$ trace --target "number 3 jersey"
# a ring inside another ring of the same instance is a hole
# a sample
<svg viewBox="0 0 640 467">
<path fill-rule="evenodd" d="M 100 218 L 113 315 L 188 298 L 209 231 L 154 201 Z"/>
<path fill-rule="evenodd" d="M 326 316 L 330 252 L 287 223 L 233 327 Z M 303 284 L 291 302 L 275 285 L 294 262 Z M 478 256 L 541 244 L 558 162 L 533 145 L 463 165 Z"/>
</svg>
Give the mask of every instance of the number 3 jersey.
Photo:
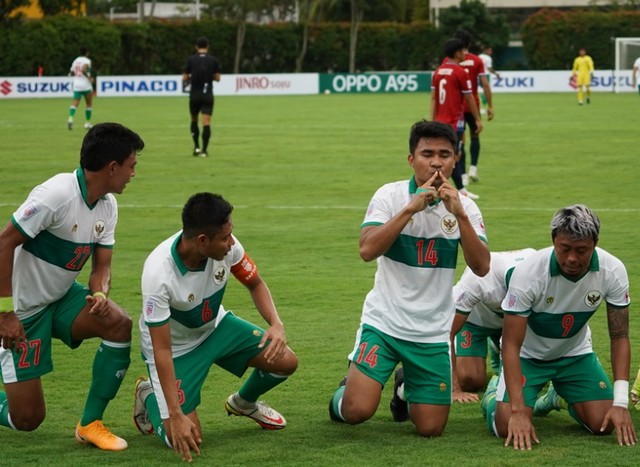
<svg viewBox="0 0 640 467">
<path fill-rule="evenodd" d="M 586 275 L 577 280 L 563 275 L 557 262 L 553 247 L 548 247 L 532 255 L 516 266 L 510 281 L 507 294 L 502 303 L 504 313 L 515 314 L 528 318 L 526 332 L 520 355 L 525 358 L 544 360 L 587 354 L 592 352 L 591 332 L 587 322 L 603 302 L 618 308 L 629 307 L 629 283 L 626 269 L 620 260 L 600 248 L 595 249 Z"/>
<path fill-rule="evenodd" d="M 187 353 L 199 345 L 211 334 L 227 313 L 222 304 L 222 300 L 230 274 L 245 278 L 256 274 L 257 270 L 255 265 L 247 256 L 241 243 L 234 237 L 235 243 L 222 261 L 208 259 L 202 268 L 195 270 L 188 269 L 178 254 L 177 248 L 183 233 L 178 232 L 158 245 L 145 261 L 142 277 L 142 288 L 143 308 L 139 323 L 141 334 L 142 353 L 148 361 L 153 361 L 153 350 L 149 331 L 149 327 L 170 324 L 173 357 L 178 357 Z"/>
<path fill-rule="evenodd" d="M 114 234 L 117 221 L 117 203 L 113 194 L 107 194 L 92 205 L 88 205 L 86 182 L 82 168 L 70 173 L 58 174 L 33 189 L 24 203 L 13 214 L 10 221 L 27 238 L 26 242 L 15 250 L 14 266 L 12 279 L 14 306 L 17 315 L 22 321 L 36 314 L 47 305 L 60 299 L 69 289 L 96 247 L 112 248 L 114 244 Z"/>
<path fill-rule="evenodd" d="M 377 259 L 377 268 L 373 288 L 366 297 L 363 307 L 361 323 L 370 325 L 395 338 L 424 343 L 448 342 L 451 326 L 455 311 L 452 290 L 456 266 L 460 233 L 457 219 L 440 202 L 413 215 L 391 247 Z M 413 178 L 409 181 L 401 181 L 387 184 L 378 189 L 371 201 L 361 227 L 384 224 L 406 207 L 414 196 L 417 186 Z M 486 234 L 480 210 L 474 202 L 466 197 L 460 195 L 460 200 L 477 235 L 486 242 Z"/>
</svg>

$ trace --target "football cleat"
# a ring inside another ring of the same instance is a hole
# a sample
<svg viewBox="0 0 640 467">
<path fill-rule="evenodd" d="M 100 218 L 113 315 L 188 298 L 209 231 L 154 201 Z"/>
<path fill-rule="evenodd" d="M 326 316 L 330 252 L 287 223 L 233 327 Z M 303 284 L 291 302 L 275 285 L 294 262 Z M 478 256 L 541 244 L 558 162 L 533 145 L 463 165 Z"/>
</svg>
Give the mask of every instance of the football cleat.
<svg viewBox="0 0 640 467">
<path fill-rule="evenodd" d="M 204 151 L 201 151 L 199 155 L 199 156 L 204 158 L 208 157 L 208 153 Z"/>
<path fill-rule="evenodd" d="M 73 130 L 73 126 L 74 122 L 72 118 L 69 118 L 67 122 L 68 131 L 69 130 Z"/>
<path fill-rule="evenodd" d="M 238 416 L 245 416 L 251 418 L 263 428 L 273 430 L 283 429 L 286 425 L 286 421 L 282 415 L 262 401 L 257 401 L 253 407 L 249 409 L 243 409 L 239 407 L 236 399 L 237 393 L 229 396 L 225 404 L 225 408 L 229 416 L 233 415 Z"/>
<path fill-rule="evenodd" d="M 478 182 L 479 181 L 478 174 L 477 166 L 471 165 L 469 168 L 469 176 L 470 180 L 474 182 Z"/>
<path fill-rule="evenodd" d="M 499 380 L 499 376 L 493 375 L 490 380 L 488 384 L 484 394 L 481 400 L 481 409 L 483 417 L 487 418 L 487 407 L 490 402 L 496 398 L 496 392 Z"/>
<path fill-rule="evenodd" d="M 538 416 L 545 416 L 553 410 L 561 410 L 560 401 L 560 397 L 557 393 L 552 383 L 550 383 L 547 392 L 536 400 L 533 411 L 533 415 Z"/>
<path fill-rule="evenodd" d="M 399 396 L 400 390 L 404 391 L 404 370 L 402 366 L 396 369 L 394 377 L 395 379 L 393 391 L 393 396 L 390 402 L 390 410 L 394 421 L 399 422 L 403 422 L 409 419 L 408 402 Z"/>
<path fill-rule="evenodd" d="M 92 444 L 103 450 L 116 451 L 120 451 L 125 449 L 129 446 L 126 441 L 110 432 L 103 424 L 101 420 L 96 420 L 85 426 L 81 426 L 80 421 L 78 424 L 75 431 L 75 437 L 77 441 L 83 444 Z"/>
<path fill-rule="evenodd" d="M 465 188 L 463 188 L 459 190 L 459 193 L 467 197 L 472 200 L 477 200 L 481 197 L 469 191 Z"/>
<path fill-rule="evenodd" d="M 468 184 L 469 186 L 470 181 L 470 177 L 469 175 L 465 173 L 466 174 L 462 174 L 462 183 L 465 188 Z"/>
<path fill-rule="evenodd" d="M 85 129 L 89 129 L 92 128 L 93 125 L 89 122 L 85 122 L 84 127 Z"/>
<path fill-rule="evenodd" d="M 141 376 L 135 381 L 134 401 L 133 420 L 137 430 L 144 435 L 152 434 L 154 432 L 154 428 L 145 405 L 146 398 L 153 393 L 153 388 L 148 378 Z"/>
<path fill-rule="evenodd" d="M 201 152 L 200 148 L 198 148 L 196 147 L 193 152 L 193 156 L 196 157 L 200 156 Z"/>
</svg>

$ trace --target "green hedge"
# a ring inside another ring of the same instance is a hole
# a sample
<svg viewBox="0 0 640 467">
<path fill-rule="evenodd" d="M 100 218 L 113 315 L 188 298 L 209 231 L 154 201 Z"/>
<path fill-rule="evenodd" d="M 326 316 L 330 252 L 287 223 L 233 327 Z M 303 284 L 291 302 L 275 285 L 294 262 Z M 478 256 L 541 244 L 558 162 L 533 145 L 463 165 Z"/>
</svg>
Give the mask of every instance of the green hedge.
<svg viewBox="0 0 640 467">
<path fill-rule="evenodd" d="M 194 51 L 194 42 L 199 35 L 208 37 L 211 44 L 210 51 L 221 60 L 223 72 L 232 73 L 235 60 L 237 34 L 235 24 L 218 20 L 129 23 L 112 23 L 102 19 L 65 16 L 57 16 L 36 21 L 15 21 L 0 30 L 0 43 L 4 44 L 0 58 L 0 76 L 27 76 L 35 74 L 38 66 L 43 66 L 47 75 L 65 75 L 82 45 L 89 48 L 95 72 L 106 75 L 163 74 L 180 73 L 188 56 Z M 441 59 L 441 45 L 444 37 L 428 23 L 402 24 L 365 23 L 360 26 L 356 67 L 361 71 L 412 70 L 432 69 Z M 289 73 L 295 71 L 295 63 L 301 47 L 302 26 L 290 23 L 267 25 L 248 24 L 240 64 L 240 73 Z M 310 26 L 308 47 L 302 72 L 348 72 L 350 38 L 348 23 L 327 23 Z"/>
<path fill-rule="evenodd" d="M 522 30 L 523 45 L 529 66 L 533 69 L 548 70 L 570 69 L 580 48 L 584 47 L 592 58 L 597 68 L 604 69 L 613 69 L 615 64 L 614 37 L 640 37 L 640 12 L 622 11 L 609 13 L 586 10 L 565 12 L 549 9 L 543 9 L 528 18 Z"/>
</svg>

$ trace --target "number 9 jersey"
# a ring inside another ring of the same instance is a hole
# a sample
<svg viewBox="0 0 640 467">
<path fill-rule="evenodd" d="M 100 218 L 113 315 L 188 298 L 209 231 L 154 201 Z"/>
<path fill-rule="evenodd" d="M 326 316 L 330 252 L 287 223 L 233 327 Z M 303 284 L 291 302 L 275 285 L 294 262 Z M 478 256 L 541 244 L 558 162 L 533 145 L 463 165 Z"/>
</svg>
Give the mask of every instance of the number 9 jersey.
<svg viewBox="0 0 640 467">
<path fill-rule="evenodd" d="M 557 262 L 553 247 L 548 247 L 530 256 L 516 266 L 509 283 L 507 294 L 502 303 L 502 308 L 505 314 L 515 314 L 528 318 L 526 332 L 520 355 L 524 358 L 543 360 L 550 360 L 592 353 L 591 332 L 587 322 L 604 301 L 614 308 L 626 308 L 629 304 L 629 283 L 626 268 L 620 260 L 599 247 L 595 249 L 586 275 L 577 280 L 568 278 L 563 275 Z"/>
</svg>

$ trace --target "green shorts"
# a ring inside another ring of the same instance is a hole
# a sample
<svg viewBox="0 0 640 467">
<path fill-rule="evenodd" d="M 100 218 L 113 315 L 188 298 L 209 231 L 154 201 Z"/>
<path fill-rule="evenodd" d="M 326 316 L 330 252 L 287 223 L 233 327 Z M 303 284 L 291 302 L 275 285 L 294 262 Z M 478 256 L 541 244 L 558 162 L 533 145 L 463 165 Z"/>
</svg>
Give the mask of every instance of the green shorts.
<svg viewBox="0 0 640 467">
<path fill-rule="evenodd" d="M 85 97 L 93 92 L 93 90 L 88 90 L 84 91 L 73 91 L 73 99 L 80 99 L 81 97 Z"/>
<path fill-rule="evenodd" d="M 247 369 L 249 361 L 266 349 L 270 342 L 263 348 L 257 348 L 265 330 L 242 319 L 229 312 L 222 320 L 210 336 L 196 348 L 188 353 L 174 359 L 175 376 L 179 386 L 178 392 L 183 413 L 188 414 L 194 411 L 199 405 L 201 401 L 201 390 L 212 365 L 215 364 L 235 375 L 241 377 Z M 162 392 L 155 365 L 147 365 L 157 399 L 162 419 L 169 419 L 168 409 Z"/>
<path fill-rule="evenodd" d="M 456 357 L 479 357 L 486 358 L 488 353 L 488 347 L 487 338 L 491 338 L 495 342 L 499 343 L 502 332 L 502 329 L 495 329 L 483 327 L 467 322 L 456 336 Z"/>
<path fill-rule="evenodd" d="M 75 282 L 62 298 L 46 307 L 35 315 L 22 321 L 28 341 L 19 343 L 14 350 L 0 350 L 0 359 L 2 366 L 2 376 L 4 384 L 30 380 L 39 377 L 53 370 L 53 365 L 51 355 L 51 338 L 57 338 L 73 349 L 78 348 L 83 341 L 73 340 L 71 336 L 71 329 L 74 321 L 86 304 L 86 296 L 90 294 L 89 289 Z M 10 352 L 12 358 L 7 358 Z"/>
<path fill-rule="evenodd" d="M 365 325 L 359 330 L 355 349 L 349 357 L 361 372 L 380 383 L 384 387 L 399 361 L 403 364 L 405 383 L 405 397 L 410 403 L 447 405 L 451 405 L 451 371 L 450 348 L 448 342 L 438 343 L 417 343 L 392 337 L 369 325 Z"/>
<path fill-rule="evenodd" d="M 523 378 L 523 389 L 525 404 L 529 407 L 534 407 L 537 396 L 547 382 L 551 380 L 556 391 L 569 405 L 582 402 L 613 399 L 612 385 L 595 353 L 591 353 L 574 357 L 566 357 L 551 361 L 545 361 L 521 358 L 521 363 Z M 508 397 L 505 390 L 505 394 L 497 399 L 508 403 Z"/>
</svg>

